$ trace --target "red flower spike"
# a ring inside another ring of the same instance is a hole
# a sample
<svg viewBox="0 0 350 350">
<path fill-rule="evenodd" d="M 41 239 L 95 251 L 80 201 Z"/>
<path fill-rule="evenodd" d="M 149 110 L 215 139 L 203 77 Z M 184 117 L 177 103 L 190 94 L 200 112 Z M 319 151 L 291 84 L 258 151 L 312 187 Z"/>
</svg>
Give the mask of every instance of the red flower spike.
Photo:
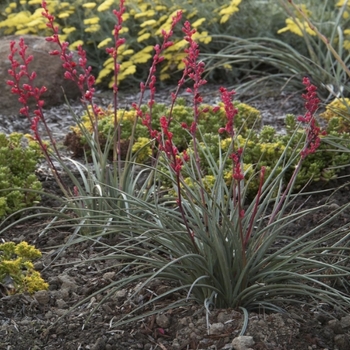
<svg viewBox="0 0 350 350">
<path fill-rule="evenodd" d="M 320 127 L 317 126 L 316 120 L 314 114 L 318 108 L 319 103 L 320 101 L 317 97 L 317 87 L 310 83 L 310 79 L 304 76 L 303 83 L 306 87 L 306 93 L 301 96 L 305 99 L 305 104 L 306 112 L 304 116 L 298 116 L 297 119 L 300 122 L 307 124 L 306 129 L 306 142 L 304 147 L 300 153 L 302 158 L 306 158 L 310 154 L 315 153 L 320 145 L 320 135 L 326 135 L 326 131 L 321 131 Z"/>
<path fill-rule="evenodd" d="M 221 87 L 219 90 L 221 94 L 221 99 L 224 104 L 225 113 L 226 115 L 227 121 L 226 125 L 224 129 L 230 136 L 230 137 L 234 137 L 235 134 L 234 129 L 234 119 L 238 111 L 234 106 L 232 102 L 233 97 L 235 94 L 235 90 L 229 91 L 225 88 Z M 222 127 L 219 130 L 220 133 L 224 132 Z M 221 109 L 217 106 L 217 110 Z"/>
<path fill-rule="evenodd" d="M 65 70 L 64 76 L 66 79 L 75 81 L 77 84 L 83 97 L 83 102 L 91 103 L 95 90 L 92 86 L 91 82 L 95 82 L 95 78 L 91 75 L 91 67 L 87 67 L 86 53 L 80 45 L 78 47 L 78 55 L 79 57 L 78 64 L 73 60 L 73 53 L 68 51 L 69 42 L 60 42 L 58 32 L 59 34 L 59 28 L 56 26 L 54 24 L 55 17 L 49 13 L 46 2 L 43 0 L 42 5 L 43 10 L 42 14 L 48 21 L 47 25 L 53 32 L 52 36 L 46 39 L 47 41 L 57 43 L 59 49 L 50 52 L 51 55 L 59 55 L 63 63 L 62 65 Z M 83 73 L 79 75 L 78 74 L 76 69 L 77 65 L 81 67 Z M 84 92 L 88 89 L 88 93 Z"/>
</svg>

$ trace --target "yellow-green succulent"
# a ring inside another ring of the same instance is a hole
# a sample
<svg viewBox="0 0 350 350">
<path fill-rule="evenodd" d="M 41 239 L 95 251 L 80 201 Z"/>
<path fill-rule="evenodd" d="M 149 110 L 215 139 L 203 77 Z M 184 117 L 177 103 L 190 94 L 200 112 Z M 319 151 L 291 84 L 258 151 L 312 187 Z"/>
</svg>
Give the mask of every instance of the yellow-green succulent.
<svg viewBox="0 0 350 350">
<path fill-rule="evenodd" d="M 34 260 L 41 257 L 41 252 L 33 246 L 24 241 L 17 244 L 13 242 L 7 242 L 0 245 L 0 283 L 8 294 L 22 293 L 25 292 L 32 294 L 40 290 L 44 290 L 48 289 L 49 284 L 45 282 L 38 271 L 36 271 L 32 262 Z"/>
</svg>

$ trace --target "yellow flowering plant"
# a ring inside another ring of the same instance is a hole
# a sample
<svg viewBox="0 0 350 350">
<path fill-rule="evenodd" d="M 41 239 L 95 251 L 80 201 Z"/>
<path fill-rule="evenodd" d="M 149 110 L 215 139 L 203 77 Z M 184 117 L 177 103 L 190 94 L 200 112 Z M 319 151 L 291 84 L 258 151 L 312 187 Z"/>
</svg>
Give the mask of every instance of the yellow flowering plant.
<svg viewBox="0 0 350 350">
<path fill-rule="evenodd" d="M 304 4 L 297 4 L 292 0 L 280 0 L 290 17 L 286 19 L 286 27 L 279 30 L 279 34 L 289 31 L 304 38 L 309 52 L 310 59 L 319 67 L 318 71 L 324 71 L 332 74 L 327 76 L 325 74 L 317 76 L 321 83 L 327 88 L 331 95 L 335 96 L 345 90 L 350 91 L 346 83 L 350 76 L 350 70 L 348 67 L 350 60 L 350 46 L 347 37 L 350 32 L 348 28 L 350 24 L 350 19 L 348 14 L 348 10 L 350 5 L 348 0 L 341 0 L 337 2 L 326 0 L 322 7 L 315 5 L 312 1 L 308 1 L 308 6 Z"/>
<path fill-rule="evenodd" d="M 147 65 L 151 61 L 153 46 L 161 41 L 161 29 L 167 30 L 170 25 L 172 16 L 177 10 L 182 9 L 184 18 L 191 21 L 197 30 L 195 37 L 198 41 L 202 53 L 211 52 L 216 52 L 225 45 L 218 39 L 213 40 L 213 34 L 230 34 L 244 37 L 258 35 L 263 32 L 271 31 L 273 21 L 262 20 L 263 14 L 267 9 L 275 16 L 277 7 L 273 4 L 257 4 L 253 1 L 231 0 L 219 5 L 214 1 L 197 0 L 195 8 L 191 3 L 178 0 L 133 0 L 126 3 L 127 11 L 122 17 L 126 25 L 120 33 L 126 38 L 126 44 L 119 49 L 117 61 L 121 64 L 117 82 L 132 84 L 145 78 Z M 76 50 L 79 44 L 86 50 L 88 59 L 99 84 L 103 87 L 111 86 L 113 82 L 113 62 L 104 51 L 112 44 L 114 19 L 111 11 L 116 2 L 109 0 L 97 0 L 93 2 L 88 0 L 62 1 L 49 0 L 47 5 L 51 13 L 56 15 L 55 23 L 60 29 L 59 37 L 70 42 L 70 49 Z M 42 0 L 23 0 L 19 3 L 11 0 L 6 0 L 0 4 L 0 35 L 17 34 L 47 35 L 48 31 L 42 18 L 40 6 Z M 163 62 L 159 72 L 159 80 L 166 81 L 171 79 L 183 68 L 184 46 L 181 30 L 175 30 L 173 42 L 176 44 L 166 49 Z M 230 65 L 226 65 L 223 69 L 217 71 L 227 79 L 234 79 L 237 75 Z"/>
<path fill-rule="evenodd" d="M 337 130 L 341 132 L 350 132 L 350 98 L 337 98 L 328 104 L 327 104 L 324 112 L 320 114 L 320 117 L 327 121 L 329 124 L 333 125 L 338 124 Z"/>
<path fill-rule="evenodd" d="M 71 50 L 75 50 L 82 44 L 88 55 L 89 62 L 98 74 L 96 83 L 113 84 L 113 61 L 106 55 L 105 50 L 112 41 L 113 33 L 110 29 L 113 25 L 114 19 L 111 11 L 116 2 L 112 0 L 98 0 L 94 2 L 86 0 L 77 0 L 73 2 L 48 0 L 47 5 L 50 12 L 56 15 L 55 23 L 61 30 L 59 36 L 62 41 L 69 40 Z M 123 19 L 128 25 L 122 29 L 121 33 L 128 39 L 126 44 L 119 48 L 118 59 L 121 64 L 118 78 L 119 82 L 135 76 L 139 77 L 144 75 L 142 68 L 144 64 L 149 63 L 152 57 L 151 53 L 153 46 L 161 40 L 161 29 L 167 30 L 171 23 L 171 17 L 179 9 L 179 5 L 175 0 L 170 6 L 166 1 L 158 0 L 154 2 L 148 1 L 134 0 L 126 4 L 128 11 L 123 15 Z M 0 4 L 0 33 L 21 35 L 25 34 L 40 35 L 46 36 L 49 32 L 41 15 L 41 0 L 23 0 L 19 4 L 11 0 L 7 0 L 5 4 Z M 183 56 L 180 52 L 169 51 L 164 64 L 165 70 L 181 69 L 181 64 Z M 205 27 L 209 27 L 205 17 L 196 14 L 197 19 L 196 24 L 202 28 L 197 34 L 199 41 L 206 45 L 212 41 Z M 160 79 L 165 80 L 170 76 L 162 73 Z M 188 11 L 189 18 L 193 18 L 193 14 Z M 232 2 L 238 5 L 240 1 L 236 0 Z M 239 11 L 237 6 L 231 12 Z M 227 19 L 232 15 L 226 13 Z M 178 35 L 182 35 L 179 30 Z"/>
<path fill-rule="evenodd" d="M 24 241 L 17 244 L 13 242 L 8 242 L 0 244 L 0 286 L 2 286 L 2 292 L 6 291 L 6 294 L 11 294 L 27 292 L 27 293 L 32 294 L 40 290 L 47 290 L 49 285 L 44 281 L 39 272 L 35 270 L 34 266 L 32 261 L 41 257 L 41 252 L 33 246 Z"/>
<path fill-rule="evenodd" d="M 185 99 L 179 98 L 176 102 L 172 109 L 174 120 L 174 126 L 173 133 L 174 141 L 180 149 L 186 149 L 190 140 L 190 136 L 183 133 L 181 123 L 186 123 L 190 124 L 192 116 L 192 108 L 186 105 Z M 218 106 L 214 106 L 207 104 L 202 104 L 201 108 L 209 110 L 205 113 L 200 113 L 198 123 L 201 128 L 201 132 L 204 133 L 219 129 L 225 117 L 224 105 L 220 102 Z M 238 110 L 236 118 L 236 125 L 240 132 L 244 134 L 255 125 L 259 125 L 261 118 L 260 111 L 247 104 L 235 100 L 234 105 Z M 99 109 L 100 113 L 98 114 L 97 127 L 101 144 L 105 145 L 109 135 L 111 135 L 114 125 L 114 114 L 112 106 Z M 65 141 L 65 145 L 72 151 L 75 156 L 81 156 L 84 151 L 89 153 L 86 137 L 78 125 L 71 126 L 72 133 L 68 134 Z M 136 119 L 136 111 L 132 109 L 128 110 L 122 109 L 118 109 L 117 114 L 117 121 L 123 125 L 120 136 L 123 144 L 127 145 L 130 139 L 134 123 Z M 152 126 L 159 131 L 159 120 L 164 114 L 169 115 L 171 108 L 163 103 L 154 103 L 153 108 Z M 146 126 L 142 124 L 141 120 L 137 120 L 136 131 L 134 136 L 136 141 L 140 138 L 148 138 L 149 134 Z M 94 130 L 90 119 L 87 112 L 81 118 L 84 129 L 92 134 Z M 125 158 L 128 149 L 123 147 L 122 158 Z M 140 107 L 143 111 L 147 111 L 147 104 Z M 134 151 L 140 149 L 135 146 Z M 148 149 L 152 146 L 148 144 Z M 145 144 L 144 140 L 141 144 Z"/>
<path fill-rule="evenodd" d="M 249 92 L 254 88 L 254 95 L 274 92 L 278 90 L 293 90 L 301 88 L 300 83 L 303 76 L 308 75 L 319 88 L 319 92 L 323 98 L 333 98 L 343 93 L 348 95 L 350 91 L 348 81 L 350 74 L 350 56 L 348 38 L 350 19 L 348 15 L 349 1 L 324 0 L 321 7 L 317 1 L 311 0 L 298 1 L 286 0 L 273 1 L 259 2 L 261 12 L 269 13 L 263 24 L 256 21 L 255 25 L 262 30 L 254 36 L 250 34 L 250 24 L 251 18 L 246 18 L 246 34 L 237 35 L 234 31 L 212 35 L 212 42 L 219 42 L 225 46 L 218 47 L 217 51 L 211 53 L 205 52 L 202 56 L 208 67 L 208 76 L 215 76 L 218 69 L 225 70 L 227 76 L 239 81 L 239 92 Z M 240 4 L 240 16 L 249 1 Z M 251 10 L 251 16 L 258 19 L 259 15 Z M 265 22 L 271 21 L 269 26 L 262 28 Z"/>
</svg>

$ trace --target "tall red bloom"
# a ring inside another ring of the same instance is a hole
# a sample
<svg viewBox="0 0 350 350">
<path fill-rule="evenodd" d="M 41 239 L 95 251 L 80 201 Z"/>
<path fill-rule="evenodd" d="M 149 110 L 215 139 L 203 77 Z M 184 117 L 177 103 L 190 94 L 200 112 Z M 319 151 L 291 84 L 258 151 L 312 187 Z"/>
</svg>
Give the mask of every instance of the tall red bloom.
<svg viewBox="0 0 350 350">
<path fill-rule="evenodd" d="M 303 83 L 306 87 L 306 93 L 302 95 L 305 101 L 306 112 L 304 116 L 298 116 L 297 121 L 301 122 L 306 124 L 306 141 L 305 145 L 300 154 L 303 160 L 308 155 L 316 152 L 316 151 L 320 145 L 320 135 L 326 135 L 326 131 L 321 131 L 321 127 L 317 126 L 316 120 L 314 115 L 319 105 L 320 101 L 317 96 L 317 87 L 310 83 L 310 79 L 306 77 L 303 78 Z"/>
<path fill-rule="evenodd" d="M 224 107 L 227 120 L 226 126 L 224 128 L 220 128 L 219 131 L 221 133 L 226 131 L 229 135 L 230 137 L 234 137 L 235 134 L 234 129 L 234 119 L 238 112 L 238 111 L 234 106 L 232 102 L 233 96 L 235 95 L 235 91 L 234 90 L 230 91 L 223 87 L 219 88 L 221 95 L 221 99 L 224 104 Z"/>
<path fill-rule="evenodd" d="M 78 63 L 74 61 L 73 53 L 68 50 L 69 42 L 61 42 L 59 38 L 59 29 L 54 24 L 55 17 L 49 13 L 46 2 L 43 0 L 42 5 L 43 10 L 42 14 L 49 22 L 45 25 L 53 31 L 53 36 L 46 38 L 47 41 L 56 43 L 60 49 L 51 51 L 50 54 L 59 56 L 63 62 L 62 66 L 65 70 L 64 77 L 77 83 L 82 96 L 82 102 L 87 103 L 85 102 L 91 103 L 94 95 L 95 89 L 94 87 L 95 83 L 95 77 L 91 73 L 92 67 L 87 65 L 86 51 L 79 44 L 77 53 L 79 57 Z"/>
</svg>

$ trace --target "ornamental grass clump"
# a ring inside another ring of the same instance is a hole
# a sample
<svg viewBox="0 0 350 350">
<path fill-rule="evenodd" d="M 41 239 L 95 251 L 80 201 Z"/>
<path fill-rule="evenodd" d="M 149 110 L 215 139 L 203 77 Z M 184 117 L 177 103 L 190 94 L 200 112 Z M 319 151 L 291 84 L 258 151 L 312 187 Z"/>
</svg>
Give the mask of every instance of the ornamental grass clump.
<svg viewBox="0 0 350 350">
<path fill-rule="evenodd" d="M 154 54 L 148 78 L 140 84 L 141 93 L 139 101 L 133 104 L 136 116 L 131 132 L 130 143 L 125 160 L 121 156 L 121 138 L 123 126 L 118 120 L 118 50 L 124 41 L 120 36 L 125 8 L 122 0 L 119 10 L 114 10 L 116 21 L 114 29 L 115 46 L 107 51 L 114 61 L 115 77 L 113 88 L 114 127 L 107 139 L 108 145 L 102 150 L 98 135 L 98 119 L 99 107 L 94 104 L 94 80 L 82 49 L 78 48 L 80 60 L 77 65 L 67 49 L 68 43 L 60 42 L 54 19 L 43 2 L 44 14 L 54 35 L 47 39 L 55 42 L 59 49 L 51 54 L 60 55 L 67 71 L 66 78 L 76 80 L 82 92 L 82 101 L 91 120 L 92 134 L 76 116 L 76 121 L 90 148 L 93 166 L 71 160 L 80 172 L 80 179 L 64 164 L 64 158 L 45 148 L 50 166 L 54 165 L 50 157 L 60 162 L 70 177 L 70 182 L 61 186 L 66 196 L 66 205 L 51 223 L 58 228 L 74 227 L 74 232 L 64 247 L 89 240 L 101 247 L 101 253 L 92 259 L 112 259 L 116 273 L 115 281 L 87 298 L 106 292 L 102 302 L 119 290 L 138 284 L 123 306 L 132 307 L 127 316 L 115 316 L 109 325 L 115 326 L 191 302 L 201 303 L 209 314 L 211 307 L 241 308 L 245 311 L 255 309 L 281 310 L 287 304 L 307 304 L 321 312 L 324 304 L 342 310 L 348 306 L 349 249 L 346 242 L 349 234 L 348 223 L 339 228 L 324 232 L 326 225 L 337 218 L 348 206 L 337 208 L 324 220 L 296 236 L 290 236 L 285 233 L 292 223 L 315 213 L 323 207 L 292 211 L 293 206 L 301 194 L 292 195 L 294 184 L 304 162 L 319 150 L 325 136 L 315 120 L 315 112 L 319 103 L 315 86 L 305 77 L 305 114 L 298 116 L 288 141 L 279 158 L 269 171 L 263 166 L 246 178 L 245 157 L 249 136 L 245 144 L 241 143 L 235 125 L 238 110 L 232 102 L 235 92 L 222 87 L 220 91 L 225 118 L 217 134 L 227 134 L 230 140 L 225 153 L 213 154 L 201 134 L 200 115 L 209 113 L 209 108 L 202 105 L 201 87 L 207 83 L 203 76 L 205 65 L 199 58 L 199 46 L 195 39 L 196 31 L 187 20 L 182 28 L 187 46 L 184 52 L 184 70 L 175 90 L 171 95 L 169 112 L 159 118 L 159 129 L 153 126 L 157 72 L 165 50 L 173 45 L 171 38 L 175 26 L 181 21 L 182 11 L 173 16 L 170 30 L 162 30 L 163 42 L 154 46 Z M 181 88 L 186 88 L 192 99 L 192 120 L 181 124 L 183 133 L 191 139 L 191 148 L 182 151 L 175 143 L 173 129 L 175 124 L 174 109 Z M 151 166 L 136 164 L 132 151 L 138 118 L 147 129 L 152 149 Z M 148 285 L 156 279 L 171 281 L 169 289 L 158 295 L 153 293 L 140 304 L 135 303 L 138 293 L 148 294 Z M 249 183 L 258 179 L 256 195 L 249 201 L 247 195 Z M 206 181 L 202 165 L 203 154 L 212 175 L 211 181 Z M 161 308 L 157 302 L 169 296 L 173 297 L 173 302 Z M 146 89 L 151 91 L 146 110 L 141 108 Z M 167 177 L 169 187 L 162 190 L 159 178 Z M 227 163 L 231 165 L 229 182 L 225 170 Z M 293 168 L 289 181 L 285 182 L 285 173 Z M 112 161 L 108 162 L 108 155 L 104 149 L 112 150 Z M 112 245 L 101 238 L 117 238 Z M 38 112 L 40 122 L 44 117 Z M 79 65 L 83 73 L 76 71 Z M 85 259 L 81 265 L 91 262 Z M 84 299 L 77 306 L 88 301 Z M 324 234 L 316 235 L 323 230 Z"/>
<path fill-rule="evenodd" d="M 244 74 L 240 80 L 239 91 L 249 92 L 253 87 L 256 94 L 273 93 L 278 88 L 282 90 L 301 88 L 300 83 L 303 76 L 307 74 L 318 87 L 320 95 L 324 98 L 331 98 L 349 94 L 348 80 L 350 72 L 348 67 L 350 60 L 348 1 L 342 1 L 324 0 L 321 5 L 313 1 L 305 1 L 302 5 L 290 0 L 280 0 L 273 3 L 285 15 L 284 23 L 281 23 L 281 14 L 272 18 L 277 20 L 272 23 L 277 27 L 271 27 L 270 31 L 262 32 L 254 36 L 247 37 L 228 32 L 218 35 L 212 34 L 212 41 L 226 44 L 215 52 L 204 52 L 202 56 L 207 65 L 207 74 L 221 68 L 230 67 L 239 70 L 243 69 L 249 74 Z M 272 7 L 272 0 L 268 5 Z"/>
</svg>

